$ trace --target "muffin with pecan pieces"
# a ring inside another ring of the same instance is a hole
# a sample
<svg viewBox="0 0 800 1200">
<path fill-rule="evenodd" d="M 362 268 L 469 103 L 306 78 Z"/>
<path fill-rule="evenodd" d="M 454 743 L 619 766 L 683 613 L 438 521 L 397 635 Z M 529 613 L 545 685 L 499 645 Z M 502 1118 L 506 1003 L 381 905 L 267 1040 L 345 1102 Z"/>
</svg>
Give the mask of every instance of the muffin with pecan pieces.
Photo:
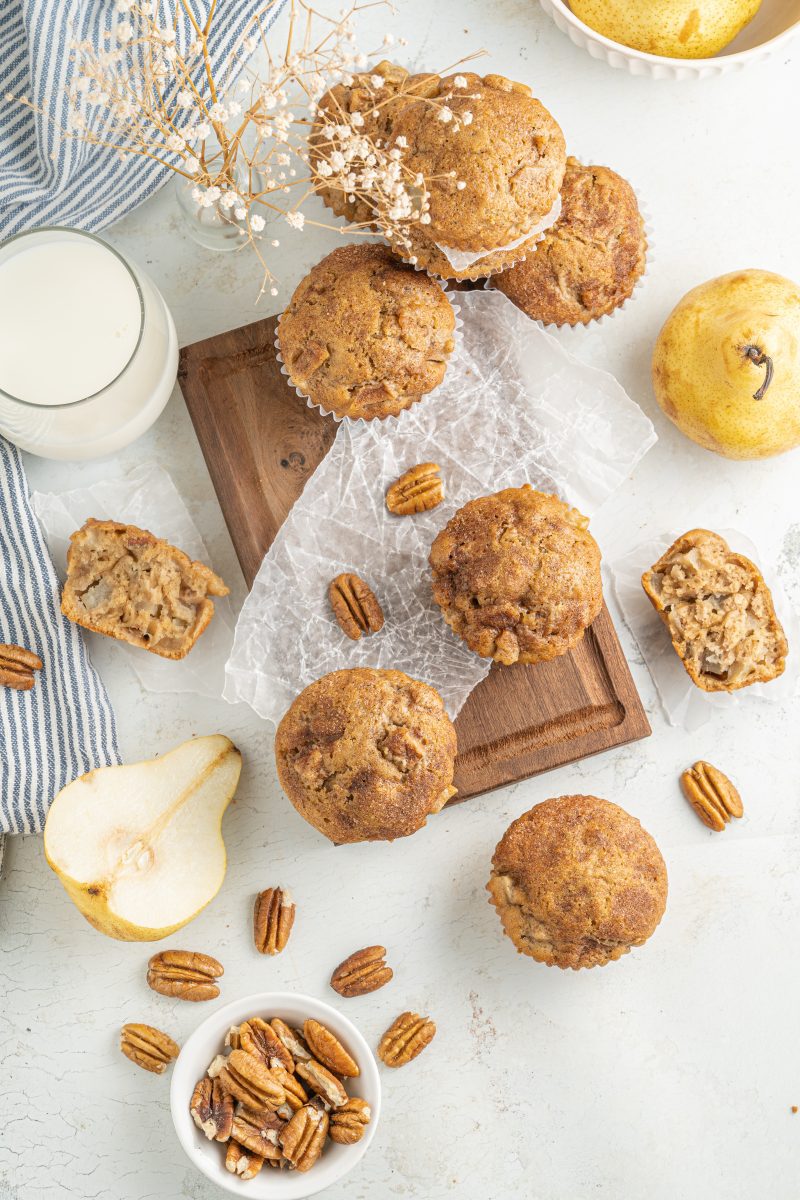
<svg viewBox="0 0 800 1200">
<path fill-rule="evenodd" d="M 577 795 L 556 798 L 540 803 L 512 823 L 497 846 L 492 861 L 492 873 L 487 887 L 506 934 L 520 952 L 550 966 L 577 969 L 605 965 L 645 942 L 652 935 L 665 911 L 667 892 L 666 866 L 655 842 L 635 818 L 616 805 L 598 797 Z"/>
<path fill-rule="evenodd" d="M 531 254 L 496 278 L 493 284 L 533 319 L 558 326 L 586 324 L 614 311 L 630 297 L 645 269 L 647 246 L 644 224 L 633 189 L 622 177 L 604 166 L 584 166 L 569 158 L 561 194 L 562 208 L 560 217 Z"/>
<path fill-rule="evenodd" d="M 437 690 L 396 670 L 357 668 L 332 672 L 306 687 L 294 701 L 278 726 L 275 747 L 278 775 L 284 790 L 300 815 L 336 844 L 393 839 L 413 834 L 456 793 L 452 785 L 456 750 L 456 733 Z"/>
<path fill-rule="evenodd" d="M 578 643 L 603 606 L 599 548 L 587 528 L 589 520 L 558 499 L 523 485 L 470 501 L 457 512 L 433 542 L 429 560 L 433 571 L 433 595 L 449 625 L 475 653 L 507 665 L 545 661 L 562 655 Z"/>
<path fill-rule="evenodd" d="M 411 222 L 407 238 L 400 238 L 391 221 L 378 221 L 401 255 L 438 276 L 457 279 L 481 279 L 518 261 L 535 242 L 540 228 L 555 216 L 566 163 L 564 136 L 554 119 L 526 86 L 493 74 L 482 77 L 471 73 L 438 78 L 435 87 L 429 83 L 427 99 L 407 102 L 394 115 L 388 147 L 398 151 L 405 175 L 423 177 L 429 193 L 429 208 L 419 222 Z"/>
<path fill-rule="evenodd" d="M 454 346 L 455 312 L 440 285 L 399 261 L 385 245 L 357 244 L 337 248 L 313 268 L 300 283 L 279 322 L 278 337 L 281 354 L 292 384 L 314 403 L 339 417 L 374 419 L 398 414 L 441 384 Z"/>
</svg>

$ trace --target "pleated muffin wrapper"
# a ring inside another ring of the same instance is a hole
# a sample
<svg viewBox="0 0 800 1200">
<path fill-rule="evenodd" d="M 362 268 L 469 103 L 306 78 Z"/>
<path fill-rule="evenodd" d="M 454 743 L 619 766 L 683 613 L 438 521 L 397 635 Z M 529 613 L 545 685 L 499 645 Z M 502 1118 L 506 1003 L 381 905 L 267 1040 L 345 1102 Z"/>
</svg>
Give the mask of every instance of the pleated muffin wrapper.
<svg viewBox="0 0 800 1200">
<path fill-rule="evenodd" d="M 392 243 L 392 249 L 395 254 L 416 270 L 427 274 L 441 284 L 456 282 L 477 282 L 482 279 L 487 279 L 508 269 L 532 254 L 547 232 L 558 220 L 561 214 L 562 202 L 559 194 L 549 212 L 529 230 L 502 246 L 492 247 L 466 252 L 434 242 L 434 245 L 447 259 L 454 271 L 463 272 L 478 264 L 483 257 L 507 251 L 519 250 L 518 254 L 501 266 L 473 277 L 468 276 L 458 279 L 448 277 L 444 278 L 436 272 L 406 256 Z M 534 245 L 525 250 L 533 238 Z"/>
<path fill-rule="evenodd" d="M 653 248 L 654 244 L 654 235 L 651 213 L 646 201 L 642 200 L 639 190 L 624 176 L 634 192 L 640 213 L 643 218 L 646 242 L 645 268 L 635 284 L 630 296 L 609 313 L 604 314 L 585 323 L 578 322 L 574 324 L 566 323 L 547 322 L 531 318 L 541 328 L 551 332 L 555 330 L 572 333 L 583 330 L 595 330 L 612 320 L 635 300 L 637 293 L 643 285 L 652 265 L 656 258 Z M 570 152 L 568 157 L 573 158 L 582 166 L 592 166 L 594 161 Z M 491 277 L 487 277 L 484 286 L 488 288 L 492 286 Z M 543 233 L 539 243 L 545 238 Z"/>
<path fill-rule="evenodd" d="M 442 280 L 436 278 L 436 283 L 446 295 L 454 313 L 455 325 L 453 333 L 454 347 L 447 359 L 444 375 L 440 384 L 429 392 L 422 394 L 420 399 L 398 414 L 372 418 L 339 416 L 312 399 L 308 394 L 295 384 L 283 359 L 279 341 L 280 318 L 277 323 L 274 341 L 277 361 L 281 372 L 298 396 L 306 401 L 307 407 L 316 409 L 322 414 L 330 417 L 338 423 L 344 421 L 350 424 L 366 426 L 375 422 L 394 428 L 406 417 L 408 413 L 435 396 L 444 384 L 447 376 L 459 354 L 462 328 L 461 307 Z"/>
</svg>

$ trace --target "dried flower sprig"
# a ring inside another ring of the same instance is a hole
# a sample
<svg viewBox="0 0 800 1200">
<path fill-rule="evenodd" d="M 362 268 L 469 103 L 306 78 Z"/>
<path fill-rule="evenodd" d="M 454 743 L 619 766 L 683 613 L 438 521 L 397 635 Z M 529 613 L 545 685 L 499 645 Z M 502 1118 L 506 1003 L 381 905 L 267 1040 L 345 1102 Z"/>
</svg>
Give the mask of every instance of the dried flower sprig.
<svg viewBox="0 0 800 1200">
<path fill-rule="evenodd" d="M 327 16 L 305 0 L 289 0 L 287 36 L 278 55 L 266 30 L 281 0 L 267 0 L 250 22 L 222 68 L 215 67 L 214 19 L 218 0 L 211 0 L 205 22 L 201 24 L 188 0 L 117 0 L 114 19 L 103 47 L 79 39 L 72 45 L 73 65 L 68 121 L 61 136 L 156 161 L 185 180 L 197 210 L 210 214 L 256 250 L 265 274 L 262 289 L 278 294 L 266 257 L 263 234 L 268 220 L 281 219 L 294 229 L 327 224 L 308 218 L 300 207 L 314 193 L 339 194 L 342 202 L 330 204 L 338 213 L 362 202 L 350 230 L 367 233 L 377 212 L 399 245 L 409 245 L 410 225 L 429 222 L 429 181 L 403 167 L 401 146 L 387 147 L 381 133 L 381 112 L 405 96 L 424 97 L 419 79 L 400 71 L 390 80 L 384 63 L 373 69 L 369 64 L 405 39 L 386 34 L 380 49 L 365 53 L 357 49 L 355 25 L 360 12 L 376 6 L 391 6 L 391 0 L 355 0 L 336 17 Z M 351 88 L 356 80 L 367 98 L 369 113 L 347 112 L 335 97 L 338 89 Z M 247 62 L 259 48 L 265 66 L 250 69 Z M 10 96 L 6 99 L 34 108 L 27 96 Z M 441 105 L 438 118 L 447 122 L 449 110 Z"/>
</svg>

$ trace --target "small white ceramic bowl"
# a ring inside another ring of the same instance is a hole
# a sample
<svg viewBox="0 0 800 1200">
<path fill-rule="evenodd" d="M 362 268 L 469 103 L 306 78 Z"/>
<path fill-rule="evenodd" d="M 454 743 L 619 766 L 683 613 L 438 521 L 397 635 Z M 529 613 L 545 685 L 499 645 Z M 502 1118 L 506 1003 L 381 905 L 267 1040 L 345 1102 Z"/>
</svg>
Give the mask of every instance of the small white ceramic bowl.
<svg viewBox="0 0 800 1200">
<path fill-rule="evenodd" d="M 205 1019 L 186 1041 L 173 1067 L 170 1096 L 171 1114 L 179 1141 L 194 1166 L 220 1187 L 247 1200 L 303 1200 L 332 1185 L 352 1170 L 365 1153 L 375 1133 L 380 1115 L 381 1095 L 380 1077 L 374 1056 L 363 1037 L 349 1019 L 324 1002 L 303 994 L 268 992 L 253 995 L 228 1003 Z M 264 1167 L 252 1181 L 244 1181 L 224 1169 L 225 1146 L 208 1140 L 196 1126 L 189 1112 L 189 1105 L 194 1086 L 216 1055 L 221 1052 L 227 1030 L 255 1014 L 267 1018 L 277 1016 L 293 1027 L 301 1026 L 309 1016 L 327 1026 L 342 1042 L 357 1061 L 362 1074 L 356 1080 L 348 1081 L 348 1091 L 362 1097 L 371 1108 L 371 1119 L 361 1140 L 352 1146 L 329 1142 L 320 1158 L 307 1173 Z"/>
<path fill-rule="evenodd" d="M 596 32 L 576 17 L 567 0 L 540 0 L 541 5 L 562 32 L 594 58 L 603 59 L 613 67 L 624 69 L 637 76 L 645 75 L 660 79 L 680 80 L 714 77 L 766 59 L 784 47 L 787 42 L 800 31 L 800 0 L 763 0 L 758 14 L 730 45 L 713 58 L 689 60 L 663 57 L 642 52 L 613 41 Z"/>
</svg>

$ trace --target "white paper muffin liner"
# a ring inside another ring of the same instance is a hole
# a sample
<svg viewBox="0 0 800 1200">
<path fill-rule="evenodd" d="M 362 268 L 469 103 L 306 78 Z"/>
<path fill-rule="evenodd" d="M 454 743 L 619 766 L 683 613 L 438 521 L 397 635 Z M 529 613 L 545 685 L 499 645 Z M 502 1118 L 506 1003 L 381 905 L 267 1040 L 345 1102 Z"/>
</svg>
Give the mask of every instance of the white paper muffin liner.
<svg viewBox="0 0 800 1200">
<path fill-rule="evenodd" d="M 561 213 L 562 203 L 560 193 L 550 210 L 540 223 L 524 234 L 503 246 L 484 249 L 473 253 L 461 252 L 434 242 L 434 246 L 447 258 L 454 271 L 467 271 L 484 257 L 488 255 L 519 249 L 520 253 L 500 266 L 493 268 L 485 275 L 481 274 L 473 279 L 468 276 L 463 279 L 452 277 L 443 277 L 431 269 L 407 257 L 395 246 L 391 245 L 393 252 L 405 262 L 416 270 L 425 273 L 440 283 L 455 282 L 478 282 L 482 279 L 488 280 L 493 276 L 511 268 L 535 251 L 547 232 L 558 220 Z M 466 259 L 472 259 L 466 266 L 456 266 L 449 256 L 463 253 Z M 523 248 L 533 239 L 533 245 L 526 249 Z"/>
<path fill-rule="evenodd" d="M 563 324 L 532 319 L 541 328 L 550 332 L 554 330 L 572 332 L 584 330 L 595 330 L 600 326 L 612 320 L 635 300 L 637 293 L 643 285 L 652 265 L 656 260 L 654 249 L 654 229 L 649 206 L 643 201 L 637 188 L 625 177 L 635 194 L 639 211 L 643 219 L 647 245 L 644 270 L 636 282 L 630 296 L 609 313 L 604 314 L 585 323 Z M 573 158 L 582 166 L 592 165 L 593 160 L 569 152 L 568 157 Z M 484 286 L 488 288 L 492 286 L 490 275 L 486 280 Z M 539 241 L 543 241 L 544 233 Z"/>
<path fill-rule="evenodd" d="M 453 333 L 454 347 L 447 359 L 444 375 L 440 384 L 429 392 L 421 394 L 421 399 L 399 413 L 373 418 L 338 416 L 313 399 L 294 383 L 282 356 L 279 339 L 280 318 L 276 326 L 274 341 L 276 357 L 280 370 L 298 396 L 306 401 L 308 407 L 316 409 L 322 414 L 330 417 L 337 423 L 344 421 L 350 424 L 359 425 L 383 424 L 390 428 L 395 428 L 412 410 L 436 395 L 442 387 L 459 354 L 461 339 L 462 322 L 460 305 L 448 289 L 445 282 L 437 278 L 434 280 L 445 294 L 454 312 L 455 324 Z"/>
<path fill-rule="evenodd" d="M 638 645 L 655 686 L 662 710 L 670 725 L 692 732 L 706 724 L 717 711 L 768 703 L 782 703 L 796 694 L 800 677 L 800 621 L 775 569 L 760 562 L 757 549 L 745 535 L 736 530 L 723 529 L 718 531 L 734 551 L 745 555 L 758 566 L 772 595 L 776 613 L 785 631 L 789 647 L 785 673 L 770 682 L 757 684 L 729 693 L 704 691 L 692 682 L 673 646 L 667 628 L 642 588 L 641 575 L 657 561 L 680 534 L 673 532 L 641 544 L 612 565 L 613 587 L 625 622 Z"/>
</svg>

